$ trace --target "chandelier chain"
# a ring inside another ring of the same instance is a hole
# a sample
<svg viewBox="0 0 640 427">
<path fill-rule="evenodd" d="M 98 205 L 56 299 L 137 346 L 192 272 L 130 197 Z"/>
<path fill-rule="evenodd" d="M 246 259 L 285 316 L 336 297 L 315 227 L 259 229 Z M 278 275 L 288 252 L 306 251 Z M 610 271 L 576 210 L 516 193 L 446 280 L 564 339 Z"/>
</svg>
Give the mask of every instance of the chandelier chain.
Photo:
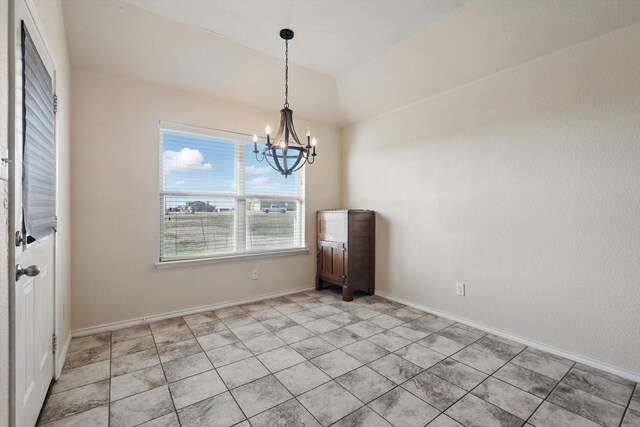
<svg viewBox="0 0 640 427">
<path fill-rule="evenodd" d="M 286 49 L 285 50 L 285 100 L 284 107 L 287 108 L 289 107 L 288 98 L 288 40 L 285 40 Z"/>
</svg>

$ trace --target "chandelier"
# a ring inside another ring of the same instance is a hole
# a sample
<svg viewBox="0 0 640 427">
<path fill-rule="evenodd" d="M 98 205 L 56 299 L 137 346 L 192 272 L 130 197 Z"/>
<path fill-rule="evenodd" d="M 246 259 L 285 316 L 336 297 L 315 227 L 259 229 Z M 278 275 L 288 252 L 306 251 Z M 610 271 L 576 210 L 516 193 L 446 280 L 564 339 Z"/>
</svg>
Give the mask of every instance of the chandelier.
<svg viewBox="0 0 640 427">
<path fill-rule="evenodd" d="M 285 101 L 283 107 L 280 111 L 281 116 L 279 129 L 273 139 L 273 143 L 270 135 L 271 129 L 268 125 L 266 128 L 266 137 L 267 141 L 261 153 L 258 151 L 257 142 L 258 138 L 256 134 L 253 135 L 254 149 L 254 153 L 257 161 L 262 161 L 266 160 L 271 167 L 286 177 L 290 175 L 301 168 L 306 164 L 314 164 L 316 153 L 316 138 L 311 139 L 311 134 L 308 129 L 306 133 L 306 145 L 303 145 L 300 141 L 295 130 L 292 117 L 293 111 L 289 108 L 288 97 L 288 41 L 294 38 L 294 32 L 289 29 L 282 29 L 280 32 L 280 37 L 285 40 Z"/>
</svg>

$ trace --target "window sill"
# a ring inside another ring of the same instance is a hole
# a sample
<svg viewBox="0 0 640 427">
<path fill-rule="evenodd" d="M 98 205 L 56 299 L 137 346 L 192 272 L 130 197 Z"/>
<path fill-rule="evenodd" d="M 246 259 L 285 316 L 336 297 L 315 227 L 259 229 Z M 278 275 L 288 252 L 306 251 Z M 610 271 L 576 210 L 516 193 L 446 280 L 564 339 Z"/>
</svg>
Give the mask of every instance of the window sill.
<svg viewBox="0 0 640 427">
<path fill-rule="evenodd" d="M 238 254 L 218 257 L 189 259 L 172 261 L 162 261 L 153 263 L 157 269 L 166 269 L 177 268 L 201 265 L 221 263 L 246 260 L 290 256 L 308 254 L 310 250 L 307 248 L 298 248 L 298 249 L 253 253 Z"/>
</svg>

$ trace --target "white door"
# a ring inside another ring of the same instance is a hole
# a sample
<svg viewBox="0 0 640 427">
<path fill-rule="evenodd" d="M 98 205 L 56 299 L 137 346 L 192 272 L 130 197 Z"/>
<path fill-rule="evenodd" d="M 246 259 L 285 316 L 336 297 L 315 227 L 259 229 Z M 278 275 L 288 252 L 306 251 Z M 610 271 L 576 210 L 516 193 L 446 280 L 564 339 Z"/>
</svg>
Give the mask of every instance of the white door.
<svg viewBox="0 0 640 427">
<path fill-rule="evenodd" d="M 55 221 L 55 118 L 53 110 L 55 83 L 54 65 L 38 27 L 31 3 L 26 0 L 15 0 L 13 38 L 15 72 L 12 87 L 14 105 L 13 112 L 14 128 L 11 144 L 12 175 L 10 188 L 13 202 L 12 214 L 12 231 L 15 237 L 13 303 L 14 307 L 12 319 L 14 360 L 13 389 L 14 422 L 16 427 L 34 427 L 54 374 L 53 334 L 54 330 L 55 225 L 51 226 L 51 203 Z"/>
</svg>

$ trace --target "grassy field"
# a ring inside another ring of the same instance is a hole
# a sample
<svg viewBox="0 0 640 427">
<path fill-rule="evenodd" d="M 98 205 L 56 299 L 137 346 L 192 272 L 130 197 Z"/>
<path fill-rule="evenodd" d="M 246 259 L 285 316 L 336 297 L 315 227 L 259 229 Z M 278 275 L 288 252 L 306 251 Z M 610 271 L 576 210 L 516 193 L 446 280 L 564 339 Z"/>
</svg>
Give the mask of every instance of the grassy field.
<svg viewBox="0 0 640 427">
<path fill-rule="evenodd" d="M 230 252 L 234 251 L 233 241 L 234 229 L 234 212 L 216 212 L 214 213 L 174 213 L 163 216 L 164 224 L 163 257 L 173 257 L 181 255 L 192 255 Z M 258 211 L 247 211 L 247 251 L 276 246 L 281 247 L 292 247 L 296 245 L 294 233 L 297 216 L 297 212 L 275 213 L 266 213 Z"/>
</svg>

